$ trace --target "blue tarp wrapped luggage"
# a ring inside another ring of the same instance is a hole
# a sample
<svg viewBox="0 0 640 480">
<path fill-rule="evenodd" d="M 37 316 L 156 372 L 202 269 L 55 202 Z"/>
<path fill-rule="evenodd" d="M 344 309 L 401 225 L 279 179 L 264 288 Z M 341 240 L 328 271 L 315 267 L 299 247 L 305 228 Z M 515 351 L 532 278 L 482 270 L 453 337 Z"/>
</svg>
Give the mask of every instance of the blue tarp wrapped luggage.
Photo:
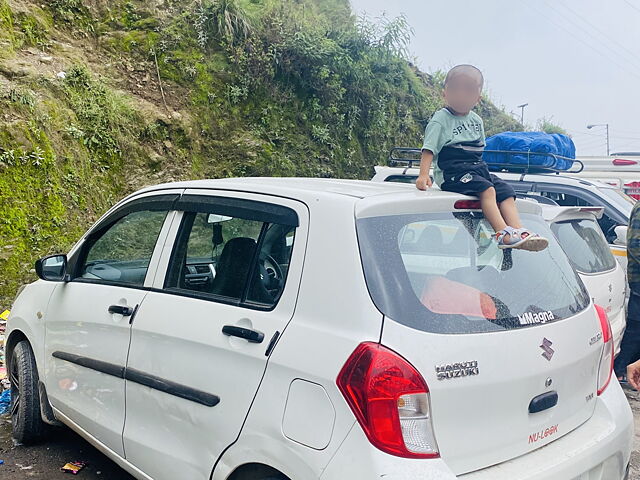
<svg viewBox="0 0 640 480">
<path fill-rule="evenodd" d="M 557 170 L 569 170 L 574 162 L 570 159 L 575 159 L 575 146 L 571 138 L 562 134 L 549 134 L 542 132 L 504 132 L 487 138 L 483 158 L 490 167 L 504 168 L 506 164 L 513 164 L 543 168 L 549 168 Z M 514 152 L 529 152 L 527 153 L 504 153 L 490 152 L 494 150 Z M 552 154 L 558 156 L 546 155 L 537 155 L 535 153 Z"/>
</svg>

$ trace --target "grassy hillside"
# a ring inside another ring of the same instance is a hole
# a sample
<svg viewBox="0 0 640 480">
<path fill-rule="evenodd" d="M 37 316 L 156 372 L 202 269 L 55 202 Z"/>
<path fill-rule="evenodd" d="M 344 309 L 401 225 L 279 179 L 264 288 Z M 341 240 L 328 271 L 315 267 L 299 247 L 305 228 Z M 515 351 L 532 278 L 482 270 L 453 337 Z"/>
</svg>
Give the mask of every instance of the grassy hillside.
<svg viewBox="0 0 640 480">
<path fill-rule="evenodd" d="M 374 22 L 355 19 L 346 0 L 207 0 L 188 2 L 173 0 L 50 0 L 44 3 L 27 0 L 0 0 L 0 307 L 7 306 L 19 285 L 33 278 L 32 262 L 43 254 L 67 250 L 74 240 L 117 199 L 145 185 L 176 179 L 252 175 L 285 175 L 368 178 L 373 164 L 382 163 L 392 145 L 418 145 L 426 120 L 442 104 L 438 79 L 418 71 L 404 59 L 410 32 L 404 19 L 384 19 Z M 518 124 L 486 100 L 480 107 L 489 134 L 508 129 L 520 129 Z"/>
</svg>

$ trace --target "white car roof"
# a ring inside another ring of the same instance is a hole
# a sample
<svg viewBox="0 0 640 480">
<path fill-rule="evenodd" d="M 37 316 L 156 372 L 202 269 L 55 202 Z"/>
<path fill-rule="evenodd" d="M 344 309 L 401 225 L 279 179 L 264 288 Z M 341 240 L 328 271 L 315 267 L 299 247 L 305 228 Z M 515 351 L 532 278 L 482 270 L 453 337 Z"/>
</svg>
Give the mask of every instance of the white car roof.
<svg viewBox="0 0 640 480">
<path fill-rule="evenodd" d="M 230 190 L 267 194 L 297 198 L 304 196 L 322 194 L 332 194 L 360 198 L 364 198 L 374 195 L 400 193 L 415 190 L 415 186 L 392 182 L 371 182 L 367 180 L 330 179 L 294 177 L 243 177 L 239 178 L 209 179 L 173 182 L 151 186 L 136 192 L 137 194 L 169 189 L 207 189 Z"/>
<path fill-rule="evenodd" d="M 204 189 L 237 191 L 250 193 L 272 195 L 310 202 L 321 196 L 336 196 L 359 204 L 358 212 L 388 214 L 411 211 L 422 211 L 451 209 L 455 200 L 469 200 L 470 197 L 454 193 L 441 191 L 436 186 L 425 192 L 417 190 L 415 185 L 395 182 L 373 182 L 366 180 L 329 179 L 292 177 L 244 177 L 239 178 L 212 179 L 174 182 L 151 186 L 138 191 L 124 199 L 120 204 L 139 195 L 168 190 L 193 189 L 198 190 Z M 521 211 L 540 214 L 537 202 L 518 200 L 518 206 Z M 422 203 L 429 198 L 429 205 Z"/>
</svg>

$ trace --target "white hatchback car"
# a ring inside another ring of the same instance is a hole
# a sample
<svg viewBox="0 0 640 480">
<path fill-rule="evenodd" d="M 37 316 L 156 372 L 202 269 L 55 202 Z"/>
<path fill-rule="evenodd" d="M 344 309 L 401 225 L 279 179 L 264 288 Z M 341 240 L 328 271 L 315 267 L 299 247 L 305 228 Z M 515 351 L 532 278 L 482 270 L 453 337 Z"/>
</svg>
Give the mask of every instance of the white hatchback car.
<svg viewBox="0 0 640 480">
<path fill-rule="evenodd" d="M 539 252 L 499 250 L 475 200 L 436 190 L 421 193 L 412 186 L 364 181 L 256 178 L 181 182 L 143 189 L 117 204 L 65 255 L 46 257 L 35 264 L 40 279 L 20 291 L 7 324 L 7 355 L 12 386 L 14 437 L 23 442 L 37 440 L 47 423 L 62 422 L 75 430 L 138 479 L 234 480 L 459 479 L 471 480 L 562 479 L 619 480 L 627 477 L 633 431 L 632 411 L 617 381 L 611 381 L 613 340 L 605 311 L 594 304 L 533 201 L 517 201 L 525 223 L 551 238 L 549 249 Z"/>
<path fill-rule="evenodd" d="M 608 246 L 606 239 L 597 221 L 603 215 L 604 207 L 566 207 L 543 205 L 542 209 L 544 218 L 550 223 L 551 229 L 587 288 L 594 303 L 602 306 L 608 316 L 613 333 L 615 354 L 619 354 L 620 344 L 626 325 L 626 311 L 625 307 L 627 290 L 626 276 L 623 268 L 616 260 Z"/>
</svg>

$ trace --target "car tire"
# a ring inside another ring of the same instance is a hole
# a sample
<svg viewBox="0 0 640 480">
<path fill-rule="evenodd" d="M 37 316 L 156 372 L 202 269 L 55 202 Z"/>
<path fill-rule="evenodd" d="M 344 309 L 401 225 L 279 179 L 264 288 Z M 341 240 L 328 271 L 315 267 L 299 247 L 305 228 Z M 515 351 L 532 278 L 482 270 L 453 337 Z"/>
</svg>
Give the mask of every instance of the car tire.
<svg viewBox="0 0 640 480">
<path fill-rule="evenodd" d="M 40 409 L 40 397 L 38 387 L 38 374 L 34 355 L 30 345 L 27 341 L 19 341 L 12 351 L 9 375 L 11 386 L 11 415 L 13 438 L 18 442 L 25 444 L 37 442 L 45 435 L 46 425 L 42 420 Z"/>
</svg>

